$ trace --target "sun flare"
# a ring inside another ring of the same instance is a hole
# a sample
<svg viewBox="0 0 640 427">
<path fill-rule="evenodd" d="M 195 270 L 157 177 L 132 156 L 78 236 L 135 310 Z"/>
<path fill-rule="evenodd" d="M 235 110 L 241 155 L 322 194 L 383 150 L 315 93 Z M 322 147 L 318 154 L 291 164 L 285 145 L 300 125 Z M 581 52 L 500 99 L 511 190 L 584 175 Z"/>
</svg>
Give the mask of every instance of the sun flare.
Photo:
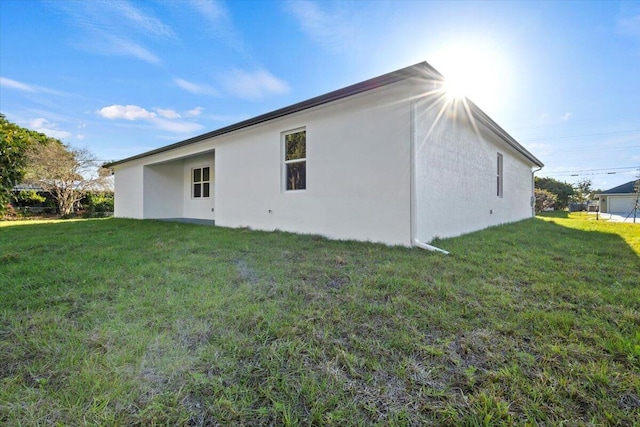
<svg viewBox="0 0 640 427">
<path fill-rule="evenodd" d="M 498 107 L 503 102 L 503 96 L 508 89 L 509 83 L 509 75 L 508 64 L 499 48 L 477 41 L 468 41 L 445 45 L 430 58 L 433 64 L 445 77 L 443 89 L 448 99 L 457 100 L 468 98 L 482 107 L 493 109 Z"/>
<path fill-rule="evenodd" d="M 465 83 L 463 79 L 454 78 L 454 77 L 445 76 L 445 80 L 443 84 L 443 90 L 447 98 L 454 101 L 467 97 L 470 90 L 467 83 Z"/>
</svg>

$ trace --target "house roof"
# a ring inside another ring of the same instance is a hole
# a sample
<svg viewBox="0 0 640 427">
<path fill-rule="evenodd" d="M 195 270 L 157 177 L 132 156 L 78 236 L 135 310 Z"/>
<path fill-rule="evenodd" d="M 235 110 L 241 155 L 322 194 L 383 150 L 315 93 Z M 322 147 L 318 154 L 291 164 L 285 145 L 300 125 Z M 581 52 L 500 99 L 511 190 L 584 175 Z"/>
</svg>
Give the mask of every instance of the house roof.
<svg viewBox="0 0 640 427">
<path fill-rule="evenodd" d="M 630 194 L 635 193 L 634 186 L 637 180 L 633 180 L 626 183 L 610 189 L 603 192 L 599 194 Z"/>
<path fill-rule="evenodd" d="M 444 77 L 434 68 L 425 61 L 417 64 L 352 85 L 303 101 L 203 134 L 181 141 L 104 165 L 106 167 L 110 167 L 178 148 L 238 130 L 308 109 L 375 89 L 407 79 L 417 77 L 443 81 Z M 527 150 L 497 124 L 477 106 L 467 99 L 471 111 L 477 119 L 537 166 L 542 167 L 543 163 Z"/>
</svg>

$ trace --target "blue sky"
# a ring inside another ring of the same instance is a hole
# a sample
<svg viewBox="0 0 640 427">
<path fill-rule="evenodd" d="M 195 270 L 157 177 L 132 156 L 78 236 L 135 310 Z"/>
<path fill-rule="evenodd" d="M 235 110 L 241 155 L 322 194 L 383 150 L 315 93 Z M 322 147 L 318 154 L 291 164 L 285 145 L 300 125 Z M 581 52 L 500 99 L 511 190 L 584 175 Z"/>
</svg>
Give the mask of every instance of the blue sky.
<svg viewBox="0 0 640 427">
<path fill-rule="evenodd" d="M 547 165 L 539 174 L 572 183 L 580 179 L 591 179 L 595 188 L 606 189 L 634 179 L 640 166 L 640 2 L 435 2 L 421 1 L 291 2 L 133 1 L 3 0 L 0 4 L 0 110 L 11 121 L 58 138 L 71 145 L 90 150 L 103 160 L 116 160 L 171 143 L 425 60 L 447 77 L 459 79 L 472 101 Z"/>
</svg>

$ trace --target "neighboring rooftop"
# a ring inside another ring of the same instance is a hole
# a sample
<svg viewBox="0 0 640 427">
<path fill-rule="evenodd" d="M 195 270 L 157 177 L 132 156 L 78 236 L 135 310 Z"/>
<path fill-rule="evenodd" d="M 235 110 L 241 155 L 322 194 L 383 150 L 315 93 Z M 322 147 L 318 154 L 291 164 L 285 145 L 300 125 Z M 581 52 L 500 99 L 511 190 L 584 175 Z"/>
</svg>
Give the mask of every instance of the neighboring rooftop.
<svg viewBox="0 0 640 427">
<path fill-rule="evenodd" d="M 626 183 L 610 189 L 603 192 L 599 194 L 626 194 L 635 193 L 634 186 L 637 180 L 633 180 Z"/>
</svg>

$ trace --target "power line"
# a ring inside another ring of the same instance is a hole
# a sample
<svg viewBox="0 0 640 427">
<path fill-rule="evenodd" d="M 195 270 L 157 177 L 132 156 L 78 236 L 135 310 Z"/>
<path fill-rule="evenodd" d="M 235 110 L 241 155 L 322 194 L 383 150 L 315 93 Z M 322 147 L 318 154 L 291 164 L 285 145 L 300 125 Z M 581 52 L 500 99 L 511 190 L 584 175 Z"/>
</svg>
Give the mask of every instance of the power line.
<svg viewBox="0 0 640 427">
<path fill-rule="evenodd" d="M 531 139 L 523 139 L 522 142 L 531 142 L 544 141 L 564 139 L 581 138 L 596 136 L 603 136 L 619 134 L 632 133 L 640 133 L 640 129 L 636 129 L 634 130 L 627 130 L 610 132 L 596 133 L 577 135 L 560 136 L 556 137 L 551 137 Z"/>
<path fill-rule="evenodd" d="M 638 166 L 631 166 L 629 167 L 621 167 L 609 168 L 589 169 L 575 170 L 557 171 L 553 173 L 576 173 L 585 172 L 606 171 L 624 170 L 633 169 L 638 169 Z"/>
<path fill-rule="evenodd" d="M 640 148 L 639 144 L 634 146 L 612 147 L 588 147 L 570 148 L 554 150 L 552 149 L 548 150 L 548 152 L 553 153 L 569 152 L 578 151 L 598 151 L 605 150 L 609 151 L 614 150 L 621 150 L 635 148 Z"/>
</svg>

